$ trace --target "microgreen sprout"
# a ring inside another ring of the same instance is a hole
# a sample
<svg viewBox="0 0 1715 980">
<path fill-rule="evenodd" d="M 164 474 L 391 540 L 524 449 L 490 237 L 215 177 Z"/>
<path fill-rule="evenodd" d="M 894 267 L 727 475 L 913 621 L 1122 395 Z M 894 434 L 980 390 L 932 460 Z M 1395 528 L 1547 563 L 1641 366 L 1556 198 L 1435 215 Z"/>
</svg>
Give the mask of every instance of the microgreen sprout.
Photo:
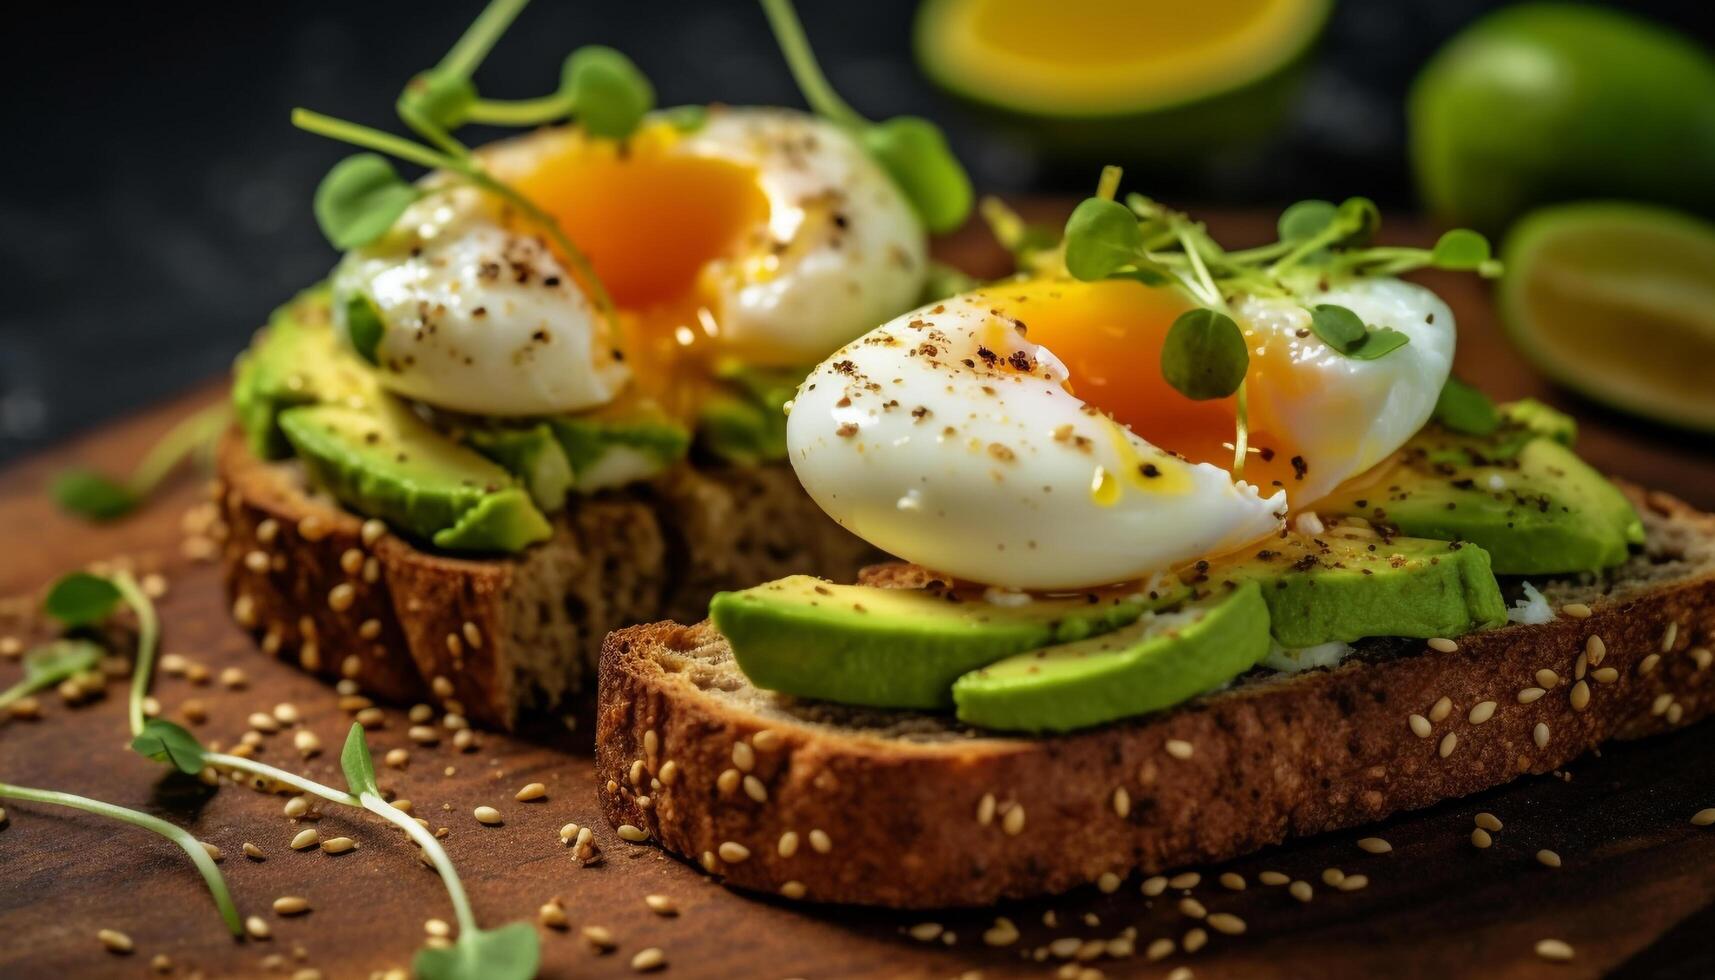
<svg viewBox="0 0 1715 980">
<path fill-rule="evenodd" d="M 1490 398 L 1478 389 L 1453 377 L 1449 377 L 1439 395 L 1432 414 L 1433 419 L 1451 431 L 1466 435 L 1485 436 L 1492 434 L 1501 426 L 1502 418 L 1498 408 Z"/>
<path fill-rule="evenodd" d="M 120 517 L 134 509 L 145 499 L 189 456 L 211 449 L 215 439 L 228 423 L 230 411 L 224 402 L 192 415 L 174 426 L 147 453 L 128 477 L 119 481 L 88 469 L 72 468 L 59 474 L 52 485 L 51 494 L 59 505 L 67 511 L 90 520 L 105 521 Z"/>
<path fill-rule="evenodd" d="M 57 640 L 32 649 L 25 654 L 23 660 L 23 678 L 0 693 L 0 710 L 27 696 L 94 669 L 100 661 L 102 648 L 91 641 L 73 638 Z"/>
<path fill-rule="evenodd" d="M 202 843 L 185 830 L 149 814 L 97 800 L 64 792 L 21 786 L 0 782 L 0 798 L 11 799 L 67 807 L 107 817 L 154 832 L 170 840 L 186 852 L 205 881 L 226 926 L 233 936 L 243 936 L 243 926 L 238 912 L 222 875 Z"/>
<path fill-rule="evenodd" d="M 851 133 L 897 184 L 930 232 L 949 232 L 961 226 L 971 210 L 973 195 L 970 179 L 949 147 L 942 131 L 929 120 L 914 116 L 897 116 L 878 123 L 866 119 L 841 98 L 822 72 L 790 0 L 761 0 L 762 6 L 798 87 L 814 112 Z"/>
</svg>

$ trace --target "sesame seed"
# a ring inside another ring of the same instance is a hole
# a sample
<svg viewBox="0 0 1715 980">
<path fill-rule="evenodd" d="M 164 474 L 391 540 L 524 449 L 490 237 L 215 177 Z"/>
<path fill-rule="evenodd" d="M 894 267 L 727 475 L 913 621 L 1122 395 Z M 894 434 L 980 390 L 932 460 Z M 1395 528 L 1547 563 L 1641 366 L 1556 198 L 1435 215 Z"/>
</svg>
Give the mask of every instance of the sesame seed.
<svg viewBox="0 0 1715 980">
<path fill-rule="evenodd" d="M 339 563 L 342 570 L 348 575 L 355 575 L 360 572 L 365 555 L 358 548 L 347 548 L 340 557 Z"/>
<path fill-rule="evenodd" d="M 1219 879 L 1220 883 L 1229 890 L 1236 891 L 1243 891 L 1247 888 L 1247 883 L 1242 875 L 1232 872 L 1226 872 L 1221 875 Z"/>
<path fill-rule="evenodd" d="M 1290 880 L 1288 876 L 1277 871 L 1269 870 L 1258 873 L 1258 879 L 1260 883 L 1266 886 L 1279 886 L 1288 884 Z"/>
<path fill-rule="evenodd" d="M 265 855 L 263 851 L 253 843 L 247 841 L 242 844 L 242 851 L 246 857 L 256 861 L 260 861 L 265 860 Z"/>
<path fill-rule="evenodd" d="M 342 612 L 351 608 L 355 601 L 355 587 L 348 583 L 341 583 L 330 590 L 327 599 L 329 607 L 336 612 Z"/>
<path fill-rule="evenodd" d="M 381 708 L 372 706 L 358 711 L 353 715 L 353 720 L 366 729 L 376 728 L 385 726 L 385 714 Z"/>
<path fill-rule="evenodd" d="M 1194 747 L 1190 742 L 1179 739 L 1169 739 L 1164 746 L 1170 756 L 1180 760 L 1187 760 L 1191 758 L 1194 752 Z"/>
<path fill-rule="evenodd" d="M 1492 718 L 1497 706 L 1495 701 L 1487 700 L 1474 705 L 1468 714 L 1468 721 L 1473 724 L 1483 724 Z"/>
<path fill-rule="evenodd" d="M 1117 817 L 1123 819 L 1127 817 L 1131 808 L 1131 800 L 1127 790 L 1123 786 L 1115 788 L 1112 794 L 1111 801 L 1112 808 Z"/>
<path fill-rule="evenodd" d="M 1666 720 L 1671 725 L 1678 725 L 1683 717 L 1683 706 L 1676 701 L 1670 705 L 1666 713 Z"/>
<path fill-rule="evenodd" d="M 1194 928 L 1187 931 L 1181 941 L 1182 948 L 1188 953 L 1194 953 L 1201 949 L 1207 942 L 1207 932 L 1201 928 Z"/>
<path fill-rule="evenodd" d="M 616 947 L 617 943 L 611 931 L 605 927 L 597 925 L 583 927 L 581 935 L 590 945 L 599 950 L 604 951 L 610 950 Z"/>
<path fill-rule="evenodd" d="M 299 915 L 310 911 L 310 906 L 308 900 L 299 896 L 282 896 L 274 900 L 272 904 L 273 911 L 278 915 L 285 916 Z"/>
<path fill-rule="evenodd" d="M 286 701 L 273 706 L 271 714 L 280 724 L 288 726 L 298 724 L 301 720 L 301 714 L 294 704 Z"/>
<path fill-rule="evenodd" d="M 1519 703 L 1524 704 L 1532 703 L 1542 697 L 1546 692 L 1542 687 L 1525 687 L 1517 692 L 1516 698 Z"/>
<path fill-rule="evenodd" d="M 743 777 L 742 785 L 745 793 L 754 801 L 760 803 L 767 802 L 768 794 L 765 784 L 754 775 L 747 775 Z"/>
<path fill-rule="evenodd" d="M 755 752 L 749 744 L 742 741 L 734 742 L 731 754 L 733 764 L 739 771 L 748 773 L 753 770 L 755 763 Z"/>
<path fill-rule="evenodd" d="M 569 921 L 564 908 L 558 901 L 551 901 L 540 906 L 538 912 L 538 922 L 545 927 L 560 930 L 566 930 L 569 926 Z"/>
<path fill-rule="evenodd" d="M 1715 655 L 1708 647 L 1695 647 L 1688 652 L 1696 664 L 1698 670 L 1702 670 L 1708 668 L 1715 659 Z"/>
<path fill-rule="evenodd" d="M 1592 610 L 1586 603 L 1569 603 L 1561 606 L 1561 611 L 1566 615 L 1576 619 L 1588 619 L 1592 614 Z"/>
<path fill-rule="evenodd" d="M 1332 887 L 1338 886 L 1346 877 L 1342 869 L 1335 867 L 1330 867 L 1323 870 L 1321 877 L 1324 883 Z"/>
<path fill-rule="evenodd" d="M 299 729 L 293 735 L 294 748 L 305 758 L 311 757 L 321 752 L 321 744 L 319 738 L 314 732 L 307 729 Z"/>
<path fill-rule="evenodd" d="M 1651 709 L 1652 716 L 1659 716 L 1665 713 L 1673 702 L 1673 694 L 1670 692 L 1663 692 L 1655 697 L 1652 702 Z"/>
<path fill-rule="evenodd" d="M 1570 961 L 1574 956 L 1574 949 L 1564 941 L 1556 939 L 1542 939 L 1535 944 L 1535 952 L 1538 957 L 1546 960 L 1560 962 Z"/>
<path fill-rule="evenodd" d="M 1413 713 L 1408 720 L 1411 730 L 1417 737 L 1426 738 L 1432 734 L 1432 726 L 1428 719 L 1422 715 Z"/>
<path fill-rule="evenodd" d="M 1538 748 L 1545 748 L 1550 740 L 1550 730 L 1546 723 L 1540 722 L 1533 728 L 1533 739 Z"/>
<path fill-rule="evenodd" d="M 673 786 L 677 779 L 679 770 L 677 762 L 673 760 L 668 760 L 661 765 L 657 777 L 664 786 Z"/>
<path fill-rule="evenodd" d="M 1246 924 L 1244 920 L 1235 914 L 1224 912 L 1218 912 L 1208 915 L 1207 920 L 1208 925 L 1221 933 L 1229 935 L 1238 935 L 1246 932 Z"/>
<path fill-rule="evenodd" d="M 1561 857 L 1554 851 L 1547 849 L 1542 849 L 1537 851 L 1535 856 L 1537 861 L 1543 865 L 1552 868 L 1560 868 L 1562 865 Z"/>
<path fill-rule="evenodd" d="M 1121 877 L 1112 871 L 1099 874 L 1096 884 L 1099 891 L 1104 894 L 1111 894 L 1118 890 L 1121 884 Z"/>
<path fill-rule="evenodd" d="M 828 834 L 819 829 L 814 829 L 809 832 L 808 838 L 813 850 L 822 854 L 828 854 L 832 849 L 832 841 Z"/>
<path fill-rule="evenodd" d="M 1674 646 L 1677 640 L 1679 629 L 1679 625 L 1677 621 L 1672 621 L 1667 624 L 1662 637 L 1660 648 L 1663 653 L 1670 652 Z"/>
<path fill-rule="evenodd" d="M 1706 826 L 1715 825 L 1715 807 L 1701 809 L 1690 818 L 1691 824 L 1695 826 Z"/>
<path fill-rule="evenodd" d="M 1359 848 L 1371 854 L 1382 854 L 1392 852 L 1392 845 L 1384 839 L 1373 837 L 1359 839 L 1356 843 Z"/>
<path fill-rule="evenodd" d="M 1014 801 L 1007 809 L 1001 818 L 1001 825 L 1004 832 L 1010 836 L 1015 836 L 1023 831 L 1026 819 L 1024 807 Z"/>
<path fill-rule="evenodd" d="M 284 815 L 290 818 L 300 818 L 306 815 L 309 809 L 309 802 L 305 796 L 295 796 L 287 800 L 283 806 Z"/>
<path fill-rule="evenodd" d="M 442 717 L 442 724 L 444 728 L 455 731 L 467 729 L 470 726 L 468 720 L 459 712 L 450 710 Z"/>
<path fill-rule="evenodd" d="M 1014 944 L 1021 936 L 1016 926 L 1010 919 L 1003 917 L 996 917 L 993 925 L 982 934 L 983 941 L 986 945 L 999 947 Z"/>
<path fill-rule="evenodd" d="M 1551 669 L 1545 668 L 1537 670 L 1534 675 L 1538 685 L 1546 689 L 1551 689 L 1557 686 L 1559 682 L 1559 677 L 1557 673 Z"/>
<path fill-rule="evenodd" d="M 801 899 L 806 895 L 807 889 L 803 882 L 795 880 L 789 880 L 781 885 L 779 891 L 782 896 L 794 900 Z"/>
<path fill-rule="evenodd" d="M 976 812 L 977 823 L 982 826 L 988 826 L 993 820 L 996 810 L 996 799 L 993 793 L 985 793 L 979 801 Z"/>
<path fill-rule="evenodd" d="M 1427 640 L 1427 645 L 1433 650 L 1444 653 L 1451 653 L 1457 651 L 1458 647 L 1457 643 L 1451 639 L 1440 637 L 1434 637 Z"/>
<path fill-rule="evenodd" d="M 624 840 L 631 842 L 641 842 L 647 840 L 649 836 L 647 832 L 631 824 L 622 824 L 617 830 L 618 835 Z"/>
<path fill-rule="evenodd" d="M 1484 811 L 1475 815 L 1474 822 L 1476 826 L 1489 831 L 1498 832 L 1502 830 L 1504 825 L 1500 819 L 1490 812 Z"/>
<path fill-rule="evenodd" d="M 1593 667 L 1599 666 L 1605 658 L 1607 652 L 1605 642 L 1599 635 L 1593 634 L 1586 641 L 1586 652 L 1589 664 Z"/>
<path fill-rule="evenodd" d="M 671 897 L 663 894 L 649 894 L 644 897 L 644 902 L 649 909 L 658 915 L 666 917 L 676 916 L 678 912 L 677 905 Z"/>
<path fill-rule="evenodd" d="M 496 809 L 487 805 L 476 807 L 474 811 L 475 820 L 486 825 L 496 825 L 502 822 L 501 813 Z"/>
<path fill-rule="evenodd" d="M 291 840 L 290 847 L 295 850 L 306 850 L 313 847 L 318 843 L 319 833 L 313 828 L 307 828 L 298 832 Z"/>
<path fill-rule="evenodd" d="M 431 681 L 431 689 L 436 696 L 444 699 L 452 696 L 455 691 L 454 686 L 450 679 L 444 675 L 436 675 Z"/>
<path fill-rule="evenodd" d="M 1590 676 L 1600 684 L 1611 684 L 1616 682 L 1619 678 L 1619 673 L 1614 667 L 1606 667 L 1593 670 Z"/>
<path fill-rule="evenodd" d="M 251 728 L 263 733 L 272 734 L 280 731 L 280 725 L 271 715 L 260 712 L 255 712 L 248 717 L 247 723 Z"/>
<path fill-rule="evenodd" d="M 751 742 L 756 750 L 764 752 L 770 752 L 778 750 L 784 742 L 783 736 L 771 729 L 763 729 L 753 734 Z"/>
<path fill-rule="evenodd" d="M 1144 880 L 1141 885 L 1142 894 L 1149 897 L 1155 897 L 1160 895 L 1168 888 L 1168 878 L 1158 875 Z"/>
<path fill-rule="evenodd" d="M 321 841 L 320 848 L 324 853 L 333 854 L 342 854 L 356 849 L 359 845 L 352 838 L 341 836 Z"/>
<path fill-rule="evenodd" d="M 253 939 L 260 941 L 271 939 L 271 928 L 267 922 L 259 916 L 253 915 L 246 918 L 244 925 L 246 933 Z"/>
<path fill-rule="evenodd" d="M 1580 679 L 1572 688 L 1570 694 L 1570 703 L 1574 711 L 1583 711 L 1588 705 L 1590 698 L 1590 689 L 1588 683 Z"/>
<path fill-rule="evenodd" d="M 461 630 L 465 644 L 472 649 L 480 649 L 483 644 L 483 634 L 476 623 L 468 620 L 463 622 Z"/>
<path fill-rule="evenodd" d="M 1661 658 L 1659 654 L 1651 653 L 1643 658 L 1638 664 L 1637 671 L 1640 675 L 1647 675 L 1653 672 L 1653 671 L 1659 663 Z"/>
<path fill-rule="evenodd" d="M 439 733 L 434 727 L 425 725 L 412 725 L 407 732 L 407 736 L 416 743 L 426 745 L 431 745 L 437 742 L 439 738 Z"/>
<path fill-rule="evenodd" d="M 666 967 L 666 960 L 663 951 L 656 947 L 649 947 L 637 953 L 631 960 L 631 966 L 634 971 L 641 972 L 646 972 L 660 969 Z"/>
<path fill-rule="evenodd" d="M 388 532 L 384 522 L 378 519 L 371 518 L 363 522 L 360 531 L 360 539 L 365 546 L 371 546 Z"/>
<path fill-rule="evenodd" d="M 1163 937 L 1152 941 L 1146 948 L 1145 954 L 1147 959 L 1151 961 L 1158 961 L 1171 955 L 1177 949 L 1174 939 Z"/>
<path fill-rule="evenodd" d="M 1493 842 L 1491 833 L 1479 827 L 1473 829 L 1470 836 L 1471 843 L 1476 847 L 1480 849 L 1485 849 L 1491 846 Z"/>
<path fill-rule="evenodd" d="M 1450 756 L 1456 748 L 1458 741 L 1457 733 L 1449 732 L 1444 735 L 1439 744 L 1438 749 L 1439 757 L 1446 758 Z"/>
<path fill-rule="evenodd" d="M 908 928 L 907 933 L 914 939 L 924 942 L 932 941 L 938 938 L 945 929 L 941 924 L 934 922 L 920 922 Z"/>
<path fill-rule="evenodd" d="M 1450 714 L 1453 708 L 1451 700 L 1447 697 L 1443 696 L 1434 703 L 1429 712 L 1428 719 L 1435 724 L 1446 719 Z"/>
<path fill-rule="evenodd" d="M 750 852 L 747 847 L 732 841 L 725 841 L 718 846 L 717 852 L 721 860 L 729 864 L 741 863 L 749 858 Z"/>
<path fill-rule="evenodd" d="M 545 799 L 547 795 L 547 790 L 544 784 L 540 782 L 532 782 L 523 787 L 515 793 L 515 800 L 521 802 L 535 801 Z"/>
<path fill-rule="evenodd" d="M 1343 892 L 1351 892 L 1360 890 L 1368 886 L 1369 880 L 1365 874 L 1354 874 L 1344 877 L 1336 887 Z"/>
<path fill-rule="evenodd" d="M 1201 881 L 1200 873 L 1193 871 L 1179 873 L 1170 878 L 1168 882 L 1169 886 L 1175 889 L 1184 890 L 1195 888 Z"/>
<path fill-rule="evenodd" d="M 1307 882 L 1300 880 L 1295 880 L 1289 886 L 1289 892 L 1294 899 L 1306 903 L 1312 900 L 1314 894 L 1313 887 Z"/>
<path fill-rule="evenodd" d="M 108 929 L 102 929 L 97 932 L 98 940 L 108 951 L 117 955 L 128 955 L 133 951 L 134 947 L 132 940 L 126 933 L 116 930 Z"/>
</svg>

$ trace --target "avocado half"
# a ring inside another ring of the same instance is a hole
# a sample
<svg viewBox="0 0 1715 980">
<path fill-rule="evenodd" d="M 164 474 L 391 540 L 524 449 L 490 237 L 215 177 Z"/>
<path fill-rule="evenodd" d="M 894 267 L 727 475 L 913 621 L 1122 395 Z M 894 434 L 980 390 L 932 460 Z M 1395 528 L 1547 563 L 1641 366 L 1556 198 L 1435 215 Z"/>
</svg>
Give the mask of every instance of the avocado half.
<svg viewBox="0 0 1715 980">
<path fill-rule="evenodd" d="M 1301 68 L 1332 7 L 1332 0 L 1271 0 L 1193 5 L 1102 3 L 1043 3 L 1038 0 L 927 0 L 920 6 L 914 28 L 914 47 L 920 67 L 934 82 L 983 111 L 993 122 L 1037 144 L 1047 155 L 1063 157 L 1118 153 L 1129 159 L 1170 159 L 1256 141 L 1273 130 L 1294 97 Z"/>
</svg>

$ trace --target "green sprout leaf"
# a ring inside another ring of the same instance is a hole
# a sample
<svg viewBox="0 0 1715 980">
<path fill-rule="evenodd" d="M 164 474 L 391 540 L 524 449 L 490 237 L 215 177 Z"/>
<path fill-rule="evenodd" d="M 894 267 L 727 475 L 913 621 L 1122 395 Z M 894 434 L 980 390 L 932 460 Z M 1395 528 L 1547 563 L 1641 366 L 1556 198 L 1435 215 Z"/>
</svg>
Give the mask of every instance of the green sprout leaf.
<svg viewBox="0 0 1715 980">
<path fill-rule="evenodd" d="M 343 746 L 340 758 L 342 769 L 347 780 L 349 793 L 360 797 L 366 793 L 379 796 L 380 792 L 371 754 L 367 746 L 362 725 L 354 723 Z"/>
<path fill-rule="evenodd" d="M 126 486 L 92 470 L 75 468 L 58 474 L 51 488 L 51 493 L 58 505 L 68 512 L 93 521 L 106 521 L 122 516 L 135 508 L 140 502 L 139 496 Z"/>
<path fill-rule="evenodd" d="M 903 192 L 929 231 L 939 234 L 956 230 L 965 222 L 972 208 L 974 195 L 969 176 L 950 148 L 940 128 L 928 120 L 914 116 L 898 116 L 868 127 L 861 133 L 861 142 Z"/>
<path fill-rule="evenodd" d="M 1338 235 L 1333 244 L 1340 247 L 1353 248 L 1368 244 L 1380 227 L 1381 219 L 1379 208 L 1370 199 L 1359 197 L 1345 199 L 1337 208 L 1331 225 Z"/>
<path fill-rule="evenodd" d="M 51 616 L 70 628 L 86 626 L 104 619 L 112 613 L 122 599 L 122 592 L 110 579 L 84 572 L 74 572 L 63 577 L 53 585 L 44 601 L 44 610 Z"/>
<path fill-rule="evenodd" d="M 415 955 L 412 966 L 414 975 L 422 980 L 528 980 L 535 975 L 539 959 L 538 941 L 534 927 L 527 923 L 517 922 L 492 930 L 462 931 L 454 944 L 447 948 L 422 948 Z"/>
<path fill-rule="evenodd" d="M 385 325 L 377 304 L 366 294 L 359 292 L 352 295 L 346 303 L 346 321 L 347 335 L 355 352 L 371 365 L 378 365 L 378 348 L 385 332 Z"/>
<path fill-rule="evenodd" d="M 705 105 L 687 104 L 661 110 L 657 115 L 679 132 L 688 134 L 701 129 L 706 125 L 708 117 L 708 109 Z"/>
<path fill-rule="evenodd" d="M 422 193 L 420 189 L 404 181 L 389 161 L 375 153 L 361 153 L 347 157 L 331 169 L 318 186 L 314 200 L 314 212 L 321 230 L 335 248 L 346 250 L 366 245 L 381 237 Z"/>
<path fill-rule="evenodd" d="M 579 48 L 568 57 L 563 66 L 560 94 L 578 118 L 585 131 L 595 136 L 619 140 L 629 136 L 654 106 L 655 94 L 651 83 L 629 58 L 611 47 L 592 45 Z"/>
<path fill-rule="evenodd" d="M 1308 239 L 1320 234 L 1335 220 L 1336 208 L 1331 202 L 1313 199 L 1297 202 L 1283 211 L 1277 223 L 1278 236 L 1281 241 L 1292 242 Z"/>
<path fill-rule="evenodd" d="M 1405 346 L 1409 343 L 1409 336 L 1403 333 L 1388 327 L 1373 327 L 1367 334 L 1364 341 L 1346 354 L 1352 359 L 1365 361 L 1378 359 L 1393 351 Z"/>
<path fill-rule="evenodd" d="M 1468 229 L 1452 229 L 1440 237 L 1431 251 L 1431 262 L 1438 268 L 1459 271 L 1475 271 L 1491 260 L 1491 246 L 1483 235 Z"/>
<path fill-rule="evenodd" d="M 1081 201 L 1069 218 L 1064 233 L 1066 271 L 1079 280 L 1094 281 L 1109 277 L 1135 261 L 1143 245 L 1143 237 L 1136 216 L 1124 205 L 1097 196 Z"/>
<path fill-rule="evenodd" d="M 1233 319 L 1225 314 L 1206 308 L 1197 308 L 1180 315 L 1170 327 L 1162 349 L 1161 366 L 1163 376 L 1174 389 L 1192 400 L 1207 400 L 1227 397 L 1238 390 L 1246 375 L 1249 357 L 1242 332 Z"/>
<path fill-rule="evenodd" d="M 1349 354 L 1365 341 L 1367 328 L 1361 319 L 1348 308 L 1330 304 L 1321 304 L 1312 309 L 1311 329 L 1319 338 L 1342 354 Z"/>
<path fill-rule="evenodd" d="M 437 70 L 431 70 L 418 75 L 411 80 L 399 97 L 396 107 L 398 114 L 404 119 L 415 124 L 425 122 L 444 131 L 455 130 L 469 121 L 472 107 L 477 102 L 477 91 L 470 78 Z"/>
<path fill-rule="evenodd" d="M 1501 415 L 1493 401 L 1481 391 L 1450 376 L 1442 388 L 1433 411 L 1432 418 L 1451 431 L 1474 436 L 1486 436 L 1495 432 L 1501 424 Z"/>
<path fill-rule="evenodd" d="M 93 642 L 82 639 L 60 639 L 28 651 L 23 658 L 23 677 L 16 683 L 0 693 L 0 709 L 22 698 L 96 667 L 103 653 L 102 648 Z"/>
<path fill-rule="evenodd" d="M 132 749 L 147 758 L 169 764 L 184 774 L 195 775 L 205 769 L 207 751 L 189 731 L 174 723 L 163 719 L 153 718 L 145 721 L 141 731 L 131 741 Z"/>
</svg>

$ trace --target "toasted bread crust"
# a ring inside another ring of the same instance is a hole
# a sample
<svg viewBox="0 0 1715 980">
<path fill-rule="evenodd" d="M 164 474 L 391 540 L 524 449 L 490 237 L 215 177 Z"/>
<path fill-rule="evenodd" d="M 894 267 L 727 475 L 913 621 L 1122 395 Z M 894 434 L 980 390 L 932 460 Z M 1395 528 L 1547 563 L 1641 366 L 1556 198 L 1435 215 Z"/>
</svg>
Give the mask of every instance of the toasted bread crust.
<svg viewBox="0 0 1715 980">
<path fill-rule="evenodd" d="M 821 514 L 784 466 L 717 469 L 677 468 L 651 484 L 578 502 L 554 520 L 554 538 L 517 556 L 470 558 L 434 553 L 390 532 L 364 540 L 365 521 L 309 488 L 298 465 L 258 460 L 235 430 L 222 439 L 216 458 L 227 534 L 220 553 L 235 619 L 260 638 L 264 649 L 325 677 L 353 678 L 365 694 L 393 701 L 434 699 L 482 724 L 511 728 L 527 708 L 549 708 L 578 687 L 609 629 L 705 607 L 711 592 L 800 571 L 834 569 L 853 575 L 875 552 Z"/>
<path fill-rule="evenodd" d="M 1246 683 L 1164 713 L 1064 736 L 1023 739 L 986 736 L 948 724 L 946 736 L 925 742 L 839 727 L 782 699 L 741 687 L 712 625 L 647 624 L 613 633 L 602 648 L 597 744 L 598 793 L 609 821 L 643 828 L 653 840 L 741 887 L 820 901 L 915 907 L 972 905 L 1067 890 L 1109 873 L 1152 872 L 1236 856 L 1284 839 L 1356 825 L 1499 785 L 1523 773 L 1548 773 L 1608 739 L 1641 737 L 1700 719 L 1715 705 L 1715 673 L 1701 649 L 1715 634 L 1715 576 L 1706 571 L 1590 602 L 1594 615 L 1470 634 L 1448 653 L 1408 644 L 1403 652 L 1373 651 L 1340 667 Z M 1666 520 L 1697 523 L 1697 535 L 1715 535 L 1715 521 L 1661 495 L 1649 495 L 1647 504 Z M 1557 685 L 1529 704 L 1518 698 L 1544 667 L 1560 675 Z M 1452 706 L 1425 738 L 1413 733 L 1410 715 L 1429 715 L 1442 697 Z M 1605 641 L 1603 683 L 1580 658 L 1592 635 Z M 743 861 L 721 859 L 723 841 L 749 849 Z M 825 854 L 809 845 L 813 828 L 832 842 Z M 1490 700 L 1493 716 L 1474 722 L 1471 709 Z M 1193 747 L 1188 758 L 1168 751 L 1170 739 Z M 754 776 L 765 799 L 753 799 L 743 776 Z"/>
</svg>

